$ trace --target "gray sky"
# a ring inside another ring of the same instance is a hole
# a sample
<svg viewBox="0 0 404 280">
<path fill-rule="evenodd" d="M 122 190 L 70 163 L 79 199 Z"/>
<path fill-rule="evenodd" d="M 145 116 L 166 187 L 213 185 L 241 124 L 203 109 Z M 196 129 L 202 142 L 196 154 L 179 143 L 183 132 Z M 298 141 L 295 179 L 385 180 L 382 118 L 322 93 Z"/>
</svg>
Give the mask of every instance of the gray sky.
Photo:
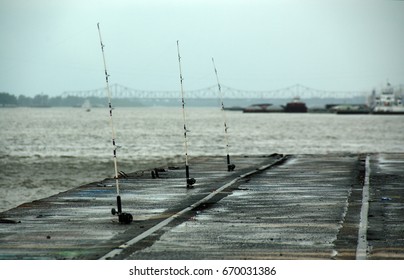
<svg viewBox="0 0 404 280">
<path fill-rule="evenodd" d="M 179 80 L 176 41 L 180 41 L 185 91 L 211 86 L 216 82 L 210 57 L 215 57 L 221 83 L 234 88 L 252 90 L 270 90 L 292 85 L 298 83 L 315 88 L 329 90 L 368 90 L 381 85 L 388 80 L 394 84 L 404 83 L 404 1 L 374 0 L 353 1 L 295 0 L 285 1 L 253 0 L 112 0 L 0 0 L 0 92 L 31 96 L 42 93 L 54 96 L 69 90 L 87 90 L 105 87 L 104 72 L 96 22 L 100 22 L 111 85 L 117 83 L 136 89 L 153 90 L 179 90 Z"/>
</svg>

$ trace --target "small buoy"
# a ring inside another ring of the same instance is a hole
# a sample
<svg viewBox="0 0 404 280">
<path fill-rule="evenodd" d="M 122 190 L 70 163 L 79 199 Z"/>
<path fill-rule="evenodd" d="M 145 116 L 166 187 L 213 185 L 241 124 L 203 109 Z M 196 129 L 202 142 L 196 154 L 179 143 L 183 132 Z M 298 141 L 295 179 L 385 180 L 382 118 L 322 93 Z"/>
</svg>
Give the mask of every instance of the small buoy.
<svg viewBox="0 0 404 280">
<path fill-rule="evenodd" d="M 111 210 L 111 214 L 114 215 L 116 215 L 117 212 L 115 208 L 112 208 Z"/>
</svg>

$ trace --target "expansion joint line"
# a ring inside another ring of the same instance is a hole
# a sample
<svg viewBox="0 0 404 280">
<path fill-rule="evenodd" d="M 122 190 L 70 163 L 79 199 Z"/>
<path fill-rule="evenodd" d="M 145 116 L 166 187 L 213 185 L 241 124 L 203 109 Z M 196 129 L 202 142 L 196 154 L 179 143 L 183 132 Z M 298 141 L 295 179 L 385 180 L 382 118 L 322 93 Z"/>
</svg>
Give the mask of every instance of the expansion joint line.
<svg viewBox="0 0 404 280">
<path fill-rule="evenodd" d="M 362 192 L 362 205 L 360 215 L 360 220 L 358 234 L 358 240 L 356 254 L 356 260 L 366 260 L 367 256 L 367 250 L 368 246 L 367 241 L 368 214 L 369 210 L 369 179 L 371 170 L 370 167 L 370 156 L 367 154 L 365 164 L 365 175 L 364 184 Z"/>
</svg>

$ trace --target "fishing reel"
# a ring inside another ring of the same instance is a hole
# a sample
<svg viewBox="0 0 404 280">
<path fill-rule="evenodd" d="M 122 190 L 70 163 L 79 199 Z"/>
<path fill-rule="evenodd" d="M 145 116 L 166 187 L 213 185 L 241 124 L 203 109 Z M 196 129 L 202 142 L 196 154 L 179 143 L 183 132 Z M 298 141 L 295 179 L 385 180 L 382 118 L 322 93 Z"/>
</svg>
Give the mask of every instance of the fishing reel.
<svg viewBox="0 0 404 280">
<path fill-rule="evenodd" d="M 121 200 L 120 196 L 117 196 L 117 202 L 118 210 L 117 210 L 114 208 L 111 209 L 111 214 L 115 216 L 116 215 L 118 215 L 118 219 L 121 224 L 130 224 L 133 220 L 133 216 L 129 213 L 123 213 L 122 211 Z"/>
<path fill-rule="evenodd" d="M 187 188 L 193 188 L 193 186 L 196 182 L 196 179 L 192 178 L 187 178 Z"/>
</svg>

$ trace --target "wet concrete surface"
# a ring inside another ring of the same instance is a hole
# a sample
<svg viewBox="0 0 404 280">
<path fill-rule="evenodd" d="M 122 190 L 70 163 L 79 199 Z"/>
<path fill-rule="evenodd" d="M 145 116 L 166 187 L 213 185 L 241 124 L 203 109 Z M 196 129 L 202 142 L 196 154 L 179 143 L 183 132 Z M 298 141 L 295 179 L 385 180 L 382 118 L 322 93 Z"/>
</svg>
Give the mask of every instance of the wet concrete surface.
<svg viewBox="0 0 404 280">
<path fill-rule="evenodd" d="M 371 165 L 370 180 L 369 219 L 369 227 L 367 233 L 367 237 L 369 248 L 369 259 L 404 259 L 404 165 L 403 156 L 391 154 L 379 154 L 372 157 Z"/>
<path fill-rule="evenodd" d="M 90 184 L 44 199 L 25 204 L 0 214 L 0 259 L 356 259 L 359 227 L 362 222 L 360 216 L 362 209 L 362 191 L 367 175 L 369 184 L 369 208 L 365 238 L 367 259 L 404 259 L 404 154 L 372 154 L 368 155 L 330 154 L 329 155 L 251 156 L 231 157 L 237 169 L 228 173 L 224 157 L 206 157 L 190 158 L 190 175 L 196 179 L 195 188 L 186 189 L 184 166 L 166 167 L 152 176 L 152 170 L 128 173 L 128 178 L 120 178 L 121 194 L 123 211 L 133 214 L 134 221 L 127 225 L 119 223 L 117 216 L 111 216 L 110 209 L 116 206 L 116 192 L 113 178 Z M 366 156 L 368 159 L 370 172 L 366 172 Z"/>
</svg>

